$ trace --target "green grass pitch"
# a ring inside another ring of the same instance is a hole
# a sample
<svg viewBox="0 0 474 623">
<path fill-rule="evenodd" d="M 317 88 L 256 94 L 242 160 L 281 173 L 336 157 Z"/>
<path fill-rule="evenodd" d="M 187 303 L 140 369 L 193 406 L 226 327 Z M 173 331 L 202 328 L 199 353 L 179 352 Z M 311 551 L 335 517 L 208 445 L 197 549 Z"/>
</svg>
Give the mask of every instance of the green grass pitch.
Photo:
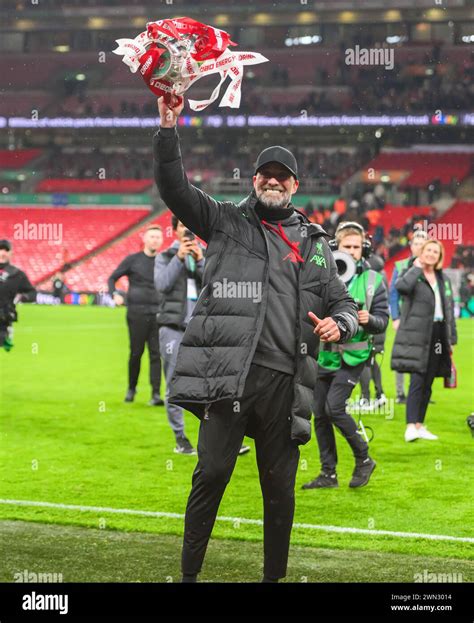
<svg viewBox="0 0 474 623">
<path fill-rule="evenodd" d="M 164 409 L 146 406 L 150 396 L 147 355 L 143 359 L 138 392 L 134 404 L 125 404 L 128 340 L 124 309 L 21 306 L 15 332 L 15 348 L 9 353 L 0 350 L 0 484 L 1 499 L 183 514 L 196 458 L 173 454 L 174 440 Z M 441 378 L 436 380 L 426 423 L 440 438 L 437 442 L 421 441 L 410 444 L 404 442 L 404 406 L 395 405 L 392 414 L 364 415 L 362 420 L 375 431 L 370 453 L 379 463 L 368 486 L 355 491 L 347 488 L 354 464 L 347 443 L 338 435 L 340 489 L 303 491 L 300 486 L 318 473 L 319 463 L 315 439 L 302 448 L 297 481 L 295 523 L 472 538 L 473 496 L 473 440 L 465 421 L 473 406 L 473 334 L 470 320 L 458 321 L 459 344 L 453 353 L 458 370 L 458 389 L 443 389 Z M 178 573 L 183 520 L 179 517 L 159 517 L 85 510 L 0 504 L 0 528 L 11 546 L 0 579 L 7 582 L 16 564 L 31 564 L 51 557 L 54 528 L 69 546 L 61 548 L 62 556 L 72 556 L 76 562 L 93 542 L 101 551 L 118 549 L 127 573 L 112 573 L 110 564 L 96 572 L 95 581 L 116 579 L 165 581 Z M 349 533 L 302 527 L 293 529 L 288 579 L 307 577 L 309 581 L 350 581 L 354 573 L 362 581 L 413 581 L 413 573 L 434 568 L 462 572 L 465 580 L 474 580 L 473 543 L 371 533 Z M 217 521 L 202 579 L 257 580 L 261 558 L 262 525 L 235 521 Z M 219 511 L 219 516 L 261 520 L 262 505 L 252 440 L 252 453 L 239 458 Z M 393 333 L 389 331 L 383 363 L 384 392 L 394 398 L 394 376 L 388 365 Z M 187 413 L 186 428 L 191 441 L 197 443 L 198 419 Z M 70 577 L 81 578 L 80 565 L 70 563 L 76 570 Z M 151 553 L 146 539 L 155 544 Z M 33 538 L 35 522 L 39 530 Z M 126 553 L 121 539 L 127 540 Z"/>
</svg>

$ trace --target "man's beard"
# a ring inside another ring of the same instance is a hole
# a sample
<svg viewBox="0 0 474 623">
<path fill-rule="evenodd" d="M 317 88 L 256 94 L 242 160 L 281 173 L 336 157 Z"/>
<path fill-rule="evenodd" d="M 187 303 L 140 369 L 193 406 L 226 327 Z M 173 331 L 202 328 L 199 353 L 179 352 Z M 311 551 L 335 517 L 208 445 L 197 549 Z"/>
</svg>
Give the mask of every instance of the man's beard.
<svg viewBox="0 0 474 623">
<path fill-rule="evenodd" d="M 282 191 L 273 195 L 268 193 L 267 194 L 265 190 L 261 190 L 256 193 L 259 201 L 262 205 L 268 208 L 272 209 L 279 209 L 287 207 L 290 202 L 291 197 L 289 191 Z"/>
</svg>

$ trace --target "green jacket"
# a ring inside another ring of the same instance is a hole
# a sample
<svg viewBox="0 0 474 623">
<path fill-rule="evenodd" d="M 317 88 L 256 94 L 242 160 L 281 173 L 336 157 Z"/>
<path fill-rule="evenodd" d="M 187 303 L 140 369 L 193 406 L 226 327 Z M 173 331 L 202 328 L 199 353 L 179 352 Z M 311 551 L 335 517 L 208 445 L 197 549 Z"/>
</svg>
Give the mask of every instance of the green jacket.
<svg viewBox="0 0 474 623">
<path fill-rule="evenodd" d="M 360 325 L 358 331 L 354 337 L 345 344 L 330 343 L 325 344 L 318 357 L 318 365 L 329 370 L 339 370 L 343 361 L 350 366 L 355 366 L 369 359 L 372 349 L 373 334 L 382 333 L 386 328 L 389 316 L 388 299 L 387 291 L 381 274 L 368 268 L 367 262 L 361 262 L 363 271 L 355 276 L 347 286 L 349 293 L 359 305 L 370 312 L 368 324 L 364 326 Z"/>
</svg>

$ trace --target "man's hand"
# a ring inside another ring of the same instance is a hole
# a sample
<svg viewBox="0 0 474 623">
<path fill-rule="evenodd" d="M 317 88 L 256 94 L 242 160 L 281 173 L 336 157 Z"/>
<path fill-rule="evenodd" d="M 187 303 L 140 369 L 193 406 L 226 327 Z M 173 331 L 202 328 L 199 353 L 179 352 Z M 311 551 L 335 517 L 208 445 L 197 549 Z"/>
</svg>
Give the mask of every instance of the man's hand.
<svg viewBox="0 0 474 623">
<path fill-rule="evenodd" d="M 184 108 L 184 99 L 182 96 L 170 95 L 170 96 L 158 98 L 157 103 L 160 116 L 160 126 L 164 128 L 172 128 L 176 126 L 178 116 L 180 115 Z"/>
<path fill-rule="evenodd" d="M 181 241 L 177 254 L 178 258 L 183 261 L 184 260 L 186 255 L 193 253 L 196 242 L 193 240 L 185 239 Z"/>
<path fill-rule="evenodd" d="M 369 320 L 369 312 L 366 310 L 359 310 L 358 313 L 359 324 L 361 325 L 365 325 L 368 324 Z"/>
<path fill-rule="evenodd" d="M 392 320 L 392 325 L 394 330 L 397 331 L 399 327 L 400 323 L 400 319 L 394 319 L 396 320 Z"/>
<path fill-rule="evenodd" d="M 116 306 L 120 306 L 124 304 L 124 298 L 122 295 L 115 293 L 117 294 L 113 294 L 113 299 Z"/>
<path fill-rule="evenodd" d="M 308 312 L 308 315 L 314 324 L 315 326 L 313 332 L 319 336 L 322 342 L 338 342 L 341 337 L 339 329 L 335 321 L 331 317 L 327 317 L 323 319 L 319 319 L 313 312 Z"/>
<path fill-rule="evenodd" d="M 202 249 L 195 239 L 194 244 L 191 250 L 191 252 L 196 262 L 198 262 L 202 260 L 204 256 L 203 253 Z"/>
<path fill-rule="evenodd" d="M 414 260 L 413 265 L 419 268 L 424 269 L 424 265 L 421 261 L 418 257 Z"/>
</svg>

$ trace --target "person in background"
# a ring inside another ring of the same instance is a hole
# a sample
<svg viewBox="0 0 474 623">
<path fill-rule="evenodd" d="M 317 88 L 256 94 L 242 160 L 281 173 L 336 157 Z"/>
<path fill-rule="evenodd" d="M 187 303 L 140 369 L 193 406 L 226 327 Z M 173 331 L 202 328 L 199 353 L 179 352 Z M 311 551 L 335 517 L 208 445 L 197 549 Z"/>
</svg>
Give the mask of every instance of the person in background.
<svg viewBox="0 0 474 623">
<path fill-rule="evenodd" d="M 0 348 L 3 347 L 8 353 L 13 347 L 13 330 L 12 323 L 18 321 L 18 316 L 15 304 L 21 301 L 28 302 L 33 302 L 36 298 L 36 291 L 24 272 L 10 263 L 12 255 L 12 244 L 7 240 L 3 238 L 0 242 Z"/>
<path fill-rule="evenodd" d="M 154 286 L 154 271 L 155 257 L 163 242 L 163 236 L 161 227 L 155 225 L 148 228 L 145 233 L 143 239 L 144 246 L 142 251 L 127 256 L 108 279 L 109 292 L 117 306 L 123 305 L 125 301 L 123 295 L 114 288 L 116 283 L 122 276 L 127 276 L 129 281 L 129 287 L 127 299 L 127 323 L 129 331 L 130 347 L 128 370 L 128 388 L 125 398 L 125 402 L 134 402 L 140 370 L 141 360 L 145 347 L 147 343 L 150 360 L 150 383 L 152 390 L 152 397 L 148 404 L 152 406 L 161 406 L 165 404 L 160 396 L 161 380 L 161 363 L 159 345 L 159 329 L 156 316 L 159 310 L 160 298 Z"/>
<path fill-rule="evenodd" d="M 62 302 L 65 294 L 68 292 L 68 287 L 66 286 L 64 273 L 62 271 L 58 271 L 53 278 L 52 284 L 53 286 L 53 295 L 57 298 L 59 298 Z"/>
<path fill-rule="evenodd" d="M 427 429 L 424 423 L 431 394 L 432 383 L 436 377 L 451 377 L 451 354 L 457 338 L 454 310 L 454 302 L 450 280 L 442 271 L 444 252 L 443 246 L 438 240 L 431 239 L 424 242 L 418 257 L 410 261 L 409 266 L 397 280 L 395 286 L 404 299 L 400 321 L 393 348 L 391 365 L 394 370 L 411 373 L 410 385 L 406 405 L 406 422 L 405 441 L 410 442 L 420 439 L 435 440 L 439 438 Z"/>
<path fill-rule="evenodd" d="M 184 433 L 184 413 L 182 408 L 169 402 L 169 386 L 175 369 L 178 352 L 186 327 L 191 317 L 200 292 L 205 261 L 203 251 L 194 234 L 173 214 L 172 219 L 172 227 L 177 238 L 168 249 L 158 255 L 155 261 L 154 276 L 155 287 L 160 293 L 161 303 L 158 319 L 160 325 L 159 334 L 160 353 L 163 359 L 166 384 L 166 394 L 165 403 L 169 423 L 175 435 L 176 441 L 175 452 L 188 455 L 195 455 L 196 451 Z"/>
<path fill-rule="evenodd" d="M 409 262 L 419 256 L 424 243 L 428 238 L 427 233 L 423 230 L 417 229 L 413 234 L 410 244 L 411 257 L 396 261 L 391 280 L 389 290 L 389 302 L 393 328 L 397 332 L 400 322 L 401 308 L 402 300 L 400 294 L 395 286 L 398 277 L 407 269 Z M 403 404 L 406 402 L 406 398 L 404 386 L 404 376 L 401 372 L 396 372 L 396 403 Z"/>
<path fill-rule="evenodd" d="M 358 432 L 357 425 L 347 409 L 347 403 L 372 353 L 372 335 L 384 332 L 388 323 L 389 315 L 387 292 L 381 274 L 371 269 L 365 257 L 370 251 L 370 244 L 366 239 L 365 231 L 361 225 L 355 222 L 343 222 L 337 227 L 335 240 L 338 250 L 351 256 L 356 264 L 356 272 L 347 284 L 348 291 L 358 306 L 358 332 L 344 345 L 325 344 L 319 353 L 317 378 L 313 398 L 314 425 L 320 454 L 321 472 L 311 481 L 303 485 L 302 489 L 338 488 L 336 468 L 338 459 L 334 426 L 337 427 L 351 448 L 355 461 L 355 465 L 349 487 L 354 488 L 366 486 L 376 466 L 376 462 L 368 454 L 368 444 Z"/>
<path fill-rule="evenodd" d="M 373 335 L 373 346 L 371 355 L 360 377 L 361 395 L 360 408 L 377 409 L 386 403 L 387 399 L 383 391 L 381 367 L 376 358 L 377 354 L 383 355 L 386 335 L 386 331 Z M 388 294 L 388 283 L 384 268 L 385 263 L 382 257 L 372 253 L 367 260 L 371 269 L 381 274 L 385 288 Z M 375 401 L 370 401 L 370 381 L 372 378 L 375 388 Z"/>
</svg>

